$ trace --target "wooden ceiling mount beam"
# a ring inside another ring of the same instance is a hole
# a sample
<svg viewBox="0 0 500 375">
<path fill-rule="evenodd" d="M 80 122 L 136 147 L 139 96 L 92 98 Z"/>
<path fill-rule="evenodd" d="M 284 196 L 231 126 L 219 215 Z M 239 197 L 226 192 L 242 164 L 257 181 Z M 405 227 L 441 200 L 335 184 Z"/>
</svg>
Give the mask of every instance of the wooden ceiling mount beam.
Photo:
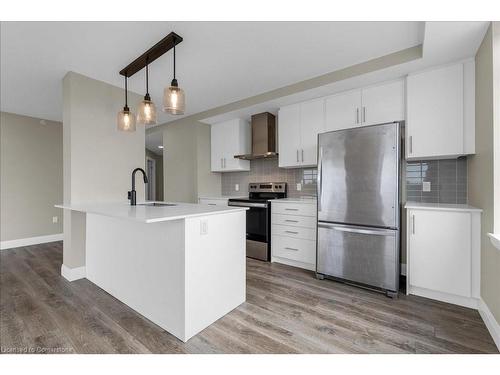
<svg viewBox="0 0 500 375">
<path fill-rule="evenodd" d="M 123 76 L 130 77 L 136 73 L 141 70 L 148 64 L 150 64 L 155 60 L 167 52 L 175 46 L 183 41 L 183 38 L 174 32 L 171 32 L 164 38 L 120 71 L 119 74 Z"/>
</svg>

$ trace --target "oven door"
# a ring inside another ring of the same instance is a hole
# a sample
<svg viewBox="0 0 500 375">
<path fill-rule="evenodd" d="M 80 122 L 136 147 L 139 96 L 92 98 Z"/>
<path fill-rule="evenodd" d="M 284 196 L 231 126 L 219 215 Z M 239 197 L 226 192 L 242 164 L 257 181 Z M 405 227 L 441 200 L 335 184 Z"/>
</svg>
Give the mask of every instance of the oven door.
<svg viewBox="0 0 500 375">
<path fill-rule="evenodd" d="M 235 206 L 247 207 L 246 216 L 246 222 L 247 256 L 253 258 L 266 261 L 270 260 L 268 241 L 269 235 L 269 212 L 267 203 L 237 202 L 233 202 L 229 201 L 228 205 Z"/>
</svg>

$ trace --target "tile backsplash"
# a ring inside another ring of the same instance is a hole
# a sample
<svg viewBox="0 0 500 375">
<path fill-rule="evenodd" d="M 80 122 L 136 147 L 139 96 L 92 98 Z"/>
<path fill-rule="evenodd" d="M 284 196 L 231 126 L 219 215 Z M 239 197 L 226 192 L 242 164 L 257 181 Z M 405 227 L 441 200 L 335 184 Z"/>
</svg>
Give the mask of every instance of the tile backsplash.
<svg viewBox="0 0 500 375">
<path fill-rule="evenodd" d="M 308 168 L 286 169 L 278 167 L 278 159 L 257 159 L 251 161 L 251 170 L 247 172 L 232 172 L 222 173 L 222 195 L 248 195 L 248 184 L 251 182 L 287 182 L 288 188 L 288 197 L 316 196 L 316 190 L 317 168 Z M 301 192 L 296 189 L 299 182 L 302 186 Z M 235 184 L 239 184 L 239 191 L 235 191 Z"/>
<path fill-rule="evenodd" d="M 467 203 L 467 159 L 463 157 L 456 159 L 417 161 L 407 162 L 406 173 L 406 201 L 430 203 Z M 288 182 L 288 197 L 316 196 L 317 168 L 309 168 L 286 169 L 278 167 L 278 159 L 258 159 L 251 161 L 251 170 L 247 172 L 234 172 L 222 173 L 222 195 L 248 195 L 248 183 L 253 182 Z M 430 182 L 431 191 L 423 192 L 423 182 Z M 302 191 L 297 190 L 297 183 L 302 184 Z M 239 184 L 239 191 L 235 190 L 235 184 Z"/>
<path fill-rule="evenodd" d="M 430 203 L 442 203 L 463 204 L 467 204 L 467 160 L 465 156 L 457 159 L 418 161 L 407 162 L 406 175 L 406 189 L 407 201 Z M 423 191 L 423 182 L 430 182 L 431 189 L 429 192 Z"/>
</svg>

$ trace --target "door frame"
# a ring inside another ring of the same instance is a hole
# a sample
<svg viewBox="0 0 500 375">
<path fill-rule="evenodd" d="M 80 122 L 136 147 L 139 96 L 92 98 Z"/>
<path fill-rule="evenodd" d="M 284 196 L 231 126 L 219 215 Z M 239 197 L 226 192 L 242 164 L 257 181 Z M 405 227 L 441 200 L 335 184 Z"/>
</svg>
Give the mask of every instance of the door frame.
<svg viewBox="0 0 500 375">
<path fill-rule="evenodd" d="M 147 187 L 148 191 L 151 187 L 152 197 L 153 195 L 153 201 L 156 201 L 156 160 L 150 156 L 146 156 L 146 161 L 145 165 L 146 173 L 148 178 L 148 182 L 149 182 Z M 152 162 L 153 171 L 152 172 L 152 176 L 148 175 L 149 170 L 148 165 L 148 161 Z M 146 200 L 151 197 L 148 197 L 148 192 L 146 192 Z"/>
</svg>

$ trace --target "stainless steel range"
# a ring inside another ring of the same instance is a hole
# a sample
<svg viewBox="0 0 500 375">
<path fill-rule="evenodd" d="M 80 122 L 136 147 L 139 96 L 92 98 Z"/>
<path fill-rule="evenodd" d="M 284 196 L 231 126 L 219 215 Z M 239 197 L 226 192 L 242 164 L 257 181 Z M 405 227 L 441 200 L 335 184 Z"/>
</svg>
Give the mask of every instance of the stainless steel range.
<svg viewBox="0 0 500 375">
<path fill-rule="evenodd" d="M 270 261 L 270 241 L 271 237 L 270 208 L 270 201 L 274 199 L 286 198 L 287 190 L 287 186 L 286 182 L 263 182 L 259 183 L 249 183 L 249 197 L 245 198 L 229 199 L 228 205 L 233 206 L 248 207 L 246 215 L 246 233 L 247 257 L 249 257 L 265 261 Z"/>
</svg>

